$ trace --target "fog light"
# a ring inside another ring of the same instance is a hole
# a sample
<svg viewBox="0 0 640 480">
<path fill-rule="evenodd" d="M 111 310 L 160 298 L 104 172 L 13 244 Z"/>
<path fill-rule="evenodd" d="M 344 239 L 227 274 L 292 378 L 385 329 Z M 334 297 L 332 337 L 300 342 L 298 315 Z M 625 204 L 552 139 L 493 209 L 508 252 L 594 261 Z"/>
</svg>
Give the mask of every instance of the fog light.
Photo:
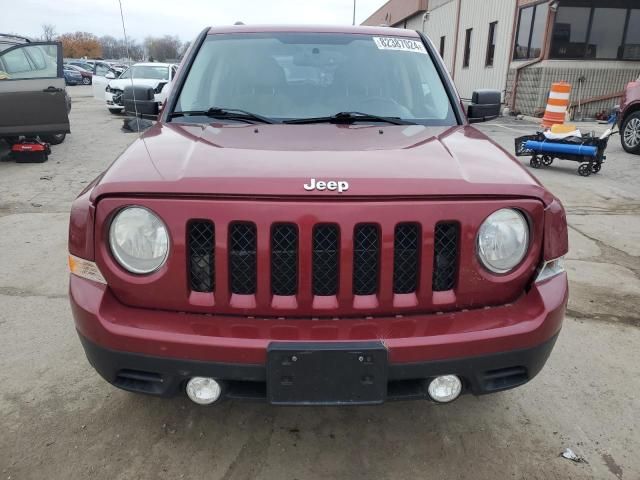
<svg viewBox="0 0 640 480">
<path fill-rule="evenodd" d="M 460 394 L 462 390 L 462 384 L 459 377 L 455 375 L 445 375 L 437 377 L 430 382 L 428 389 L 429 396 L 435 401 L 441 403 L 446 403 L 455 400 Z"/>
<path fill-rule="evenodd" d="M 219 399 L 222 389 L 219 383 L 215 380 L 211 378 L 201 377 L 193 377 L 188 382 L 186 386 L 186 392 L 189 398 L 194 402 L 201 405 L 208 405 L 213 403 Z"/>
</svg>

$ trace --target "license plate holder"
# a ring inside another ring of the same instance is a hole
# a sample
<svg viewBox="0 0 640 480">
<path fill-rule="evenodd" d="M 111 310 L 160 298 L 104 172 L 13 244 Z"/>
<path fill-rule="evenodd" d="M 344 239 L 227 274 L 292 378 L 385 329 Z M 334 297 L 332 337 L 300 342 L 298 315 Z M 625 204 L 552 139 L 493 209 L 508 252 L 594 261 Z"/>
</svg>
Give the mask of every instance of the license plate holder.
<svg viewBox="0 0 640 480">
<path fill-rule="evenodd" d="M 270 344 L 267 355 L 267 397 L 270 403 L 280 405 L 334 405 L 379 404 L 384 402 L 387 391 L 387 350 L 381 342 L 319 343 L 275 342 Z"/>
</svg>

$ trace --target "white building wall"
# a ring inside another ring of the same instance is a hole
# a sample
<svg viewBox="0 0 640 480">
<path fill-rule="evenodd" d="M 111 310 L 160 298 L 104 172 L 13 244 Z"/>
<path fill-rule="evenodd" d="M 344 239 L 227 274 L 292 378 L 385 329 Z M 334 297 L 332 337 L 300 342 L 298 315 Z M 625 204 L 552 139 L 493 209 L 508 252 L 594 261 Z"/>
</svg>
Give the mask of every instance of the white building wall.
<svg viewBox="0 0 640 480">
<path fill-rule="evenodd" d="M 431 40 L 436 50 L 439 51 L 441 37 L 445 36 L 445 49 L 443 57 L 446 66 L 453 78 L 461 98 L 470 99 L 474 90 L 481 88 L 489 88 L 499 90 L 504 93 L 510 62 L 515 13 L 517 0 L 430 0 L 428 4 L 428 13 L 426 19 L 422 12 L 411 17 L 396 25 L 397 27 L 423 31 Z M 496 44 L 493 67 L 485 67 L 489 30 L 489 24 L 497 21 Z M 470 67 L 463 68 L 466 29 L 472 28 Z M 460 7 L 460 21 L 457 45 L 455 39 L 457 16 Z M 456 65 L 453 69 L 454 59 Z"/>
<path fill-rule="evenodd" d="M 419 13 L 405 20 L 406 27 L 405 28 L 412 30 L 417 30 L 422 31 L 422 27 L 424 15 L 425 14 Z"/>
<path fill-rule="evenodd" d="M 516 0 L 462 0 L 458 38 L 458 49 L 454 80 L 462 98 L 471 98 L 473 91 L 479 88 L 489 88 L 504 91 L 511 55 L 510 55 L 516 5 Z M 493 67 L 485 67 L 489 28 L 489 23 L 497 21 L 496 44 Z M 463 68 L 466 29 L 472 28 L 470 64 L 468 68 Z"/>
<path fill-rule="evenodd" d="M 443 58 L 449 72 L 452 73 L 453 67 L 457 10 L 458 0 L 431 0 L 429 3 L 429 12 L 427 20 L 424 23 L 424 32 L 432 41 L 437 51 L 439 51 L 441 37 L 445 36 L 445 46 Z"/>
</svg>

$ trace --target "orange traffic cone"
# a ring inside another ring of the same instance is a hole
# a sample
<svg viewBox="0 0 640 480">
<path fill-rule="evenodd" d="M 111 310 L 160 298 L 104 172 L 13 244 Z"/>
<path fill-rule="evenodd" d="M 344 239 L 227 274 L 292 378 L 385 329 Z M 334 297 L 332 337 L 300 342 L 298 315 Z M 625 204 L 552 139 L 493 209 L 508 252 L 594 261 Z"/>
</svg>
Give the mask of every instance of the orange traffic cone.
<svg viewBox="0 0 640 480">
<path fill-rule="evenodd" d="M 565 116 L 568 108 L 571 91 L 571 84 L 564 82 L 558 82 L 552 84 L 547 105 L 542 124 L 546 129 L 556 124 L 563 124 L 565 121 Z"/>
</svg>

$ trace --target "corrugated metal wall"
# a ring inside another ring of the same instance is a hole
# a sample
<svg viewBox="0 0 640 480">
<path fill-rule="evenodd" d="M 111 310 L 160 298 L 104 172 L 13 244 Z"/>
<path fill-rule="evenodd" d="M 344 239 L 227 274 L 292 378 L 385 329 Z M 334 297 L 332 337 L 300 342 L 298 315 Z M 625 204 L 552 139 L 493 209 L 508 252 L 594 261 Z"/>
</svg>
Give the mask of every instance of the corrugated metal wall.
<svg viewBox="0 0 640 480">
<path fill-rule="evenodd" d="M 460 25 L 458 39 L 458 52 L 454 79 L 461 96 L 465 98 L 470 98 L 474 90 L 480 88 L 490 88 L 503 91 L 510 62 L 510 53 L 512 41 L 513 27 L 516 4 L 515 0 L 463 0 L 460 13 Z M 489 24 L 498 21 L 494 63 L 493 67 L 485 67 L 488 40 Z M 470 67 L 463 68 L 464 53 L 466 30 L 472 28 Z"/>
<path fill-rule="evenodd" d="M 451 74 L 453 70 L 453 63 L 455 40 L 455 26 L 457 14 L 457 8 L 458 0 L 431 0 L 429 3 L 429 14 L 428 18 L 425 22 L 425 32 L 430 38 L 437 50 L 439 50 L 440 42 L 441 37 L 445 36 L 445 48 L 443 58 L 446 65 Z M 420 17 L 420 25 L 418 28 L 422 29 L 422 20 Z"/>
<path fill-rule="evenodd" d="M 399 27 L 422 30 L 430 37 L 436 49 L 439 49 L 441 36 L 446 37 L 444 61 L 453 77 L 461 97 L 470 98 L 474 90 L 480 88 L 493 88 L 504 92 L 504 101 L 509 105 L 513 93 L 516 63 L 511 64 L 514 21 L 517 3 L 524 5 L 538 0 L 428 0 L 428 18 L 423 21 L 423 14 L 419 13 L 405 20 Z M 548 60 L 525 68 L 519 74 L 515 110 L 531 116 L 544 109 L 551 82 L 563 80 L 575 85 L 571 103 L 578 104 L 578 78 L 585 76 L 581 97 L 585 99 L 621 92 L 629 81 L 635 80 L 640 72 L 640 62 Z M 496 45 L 493 67 L 485 67 L 489 28 L 489 23 L 498 21 Z M 619 98 L 591 103 L 583 108 L 583 116 L 590 117 L 619 103 Z M 467 28 L 473 28 L 471 46 L 470 67 L 463 68 L 465 36 Z M 460 5 L 460 17 L 455 72 L 453 66 L 456 24 L 459 1 Z"/>
</svg>

